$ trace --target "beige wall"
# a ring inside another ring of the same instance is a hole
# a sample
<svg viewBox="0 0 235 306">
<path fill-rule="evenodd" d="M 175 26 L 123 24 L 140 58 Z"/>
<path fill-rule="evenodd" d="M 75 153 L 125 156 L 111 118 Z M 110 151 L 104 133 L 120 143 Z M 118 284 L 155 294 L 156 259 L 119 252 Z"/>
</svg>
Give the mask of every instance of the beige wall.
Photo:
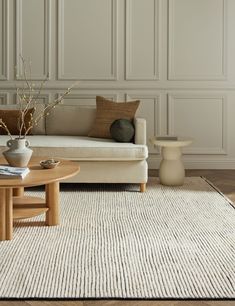
<svg viewBox="0 0 235 306">
<path fill-rule="evenodd" d="M 41 97 L 45 103 L 76 80 L 82 81 L 64 103 L 83 105 L 90 107 L 95 105 L 95 95 L 103 95 L 118 101 L 140 98 L 142 102 L 137 115 L 147 118 L 149 138 L 156 133 L 163 134 L 168 133 L 193 137 L 195 140 L 192 146 L 186 149 L 184 159 L 187 167 L 196 168 L 235 168 L 235 36 L 235 0 L 57 0 L 0 0 L 0 103 L 15 103 L 15 84 L 21 84 L 22 70 L 18 55 L 22 54 L 26 59 L 30 58 L 32 62 L 32 79 L 41 80 L 49 73 L 49 80 Z M 156 168 L 159 163 L 159 153 L 150 146 L 149 168 Z M 13 72 L 16 65 L 17 73 Z"/>
</svg>

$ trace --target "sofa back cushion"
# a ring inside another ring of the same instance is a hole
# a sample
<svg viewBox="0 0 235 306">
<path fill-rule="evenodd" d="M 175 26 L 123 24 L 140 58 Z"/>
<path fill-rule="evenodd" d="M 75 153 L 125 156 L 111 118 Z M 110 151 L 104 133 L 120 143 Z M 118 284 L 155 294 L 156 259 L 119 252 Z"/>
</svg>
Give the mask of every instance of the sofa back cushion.
<svg viewBox="0 0 235 306">
<path fill-rule="evenodd" d="M 46 118 L 46 135 L 61 135 L 82 136 L 86 136 L 90 130 L 95 119 L 96 109 L 91 107 L 84 107 L 72 105 L 65 105 L 64 104 L 56 106 L 50 113 Z"/>
<path fill-rule="evenodd" d="M 44 116 L 32 130 L 31 134 L 36 135 L 45 135 L 45 119 Z M 7 105 L 0 105 L 0 110 L 19 110 L 19 105 L 17 104 L 11 104 Z M 39 114 L 43 112 L 45 105 L 41 103 L 40 104 L 38 103 L 35 110 L 33 114 L 33 118 L 36 118 Z"/>
</svg>

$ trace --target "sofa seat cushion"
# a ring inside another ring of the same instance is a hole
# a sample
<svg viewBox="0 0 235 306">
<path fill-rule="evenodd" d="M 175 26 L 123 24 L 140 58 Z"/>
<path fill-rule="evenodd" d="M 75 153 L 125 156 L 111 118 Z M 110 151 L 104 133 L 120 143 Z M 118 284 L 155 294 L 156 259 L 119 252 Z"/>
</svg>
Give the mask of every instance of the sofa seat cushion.
<svg viewBox="0 0 235 306">
<path fill-rule="evenodd" d="M 147 146 L 143 145 L 138 145 L 131 143 L 118 143 L 111 139 L 94 138 L 83 136 L 57 136 L 33 135 L 26 138 L 30 141 L 30 146 L 33 150 L 33 155 L 36 156 L 55 157 L 62 158 L 68 158 L 80 160 L 107 160 L 111 161 L 116 160 L 120 161 L 137 160 L 145 160 L 148 156 Z M 10 137 L 6 135 L 0 137 L 0 152 L 6 150 L 5 144 Z"/>
</svg>

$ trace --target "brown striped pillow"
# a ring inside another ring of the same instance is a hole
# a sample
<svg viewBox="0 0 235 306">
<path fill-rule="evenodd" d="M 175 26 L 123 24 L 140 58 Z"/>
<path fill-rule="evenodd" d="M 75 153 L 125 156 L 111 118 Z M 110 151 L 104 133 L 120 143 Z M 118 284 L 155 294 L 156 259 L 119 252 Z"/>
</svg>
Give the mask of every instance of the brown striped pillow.
<svg viewBox="0 0 235 306">
<path fill-rule="evenodd" d="M 20 125 L 22 121 L 21 118 L 21 111 L 18 109 L 0 109 L 0 118 L 6 125 L 9 131 L 12 135 L 18 135 L 19 133 L 19 123 Z M 27 110 L 24 118 L 24 127 L 22 131 L 22 133 L 25 133 L 25 129 L 27 129 L 30 125 L 34 111 L 34 108 L 31 108 Z M 0 135 L 5 135 L 7 134 L 6 130 L 1 127 L 0 128 Z M 30 130 L 28 134 L 32 134 L 32 130 Z"/>
<path fill-rule="evenodd" d="M 137 109 L 140 103 L 139 100 L 128 102 L 115 102 L 108 100 L 103 97 L 97 96 L 96 99 L 96 118 L 93 126 L 91 130 L 87 136 L 101 138 L 112 138 L 110 132 L 110 127 L 113 122 L 118 119 L 127 119 L 131 121 L 133 120 Z"/>
</svg>

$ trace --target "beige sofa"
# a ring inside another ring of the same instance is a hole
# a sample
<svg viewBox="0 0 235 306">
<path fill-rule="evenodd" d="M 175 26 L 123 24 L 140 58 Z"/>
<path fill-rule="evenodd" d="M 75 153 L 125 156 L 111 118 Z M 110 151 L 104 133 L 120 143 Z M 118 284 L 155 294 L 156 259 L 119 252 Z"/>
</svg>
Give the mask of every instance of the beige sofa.
<svg viewBox="0 0 235 306">
<path fill-rule="evenodd" d="M 134 143 L 118 143 L 111 139 L 92 138 L 86 136 L 91 128 L 95 118 L 95 109 L 93 108 L 64 105 L 60 105 L 53 110 L 34 130 L 32 135 L 27 136 L 34 156 L 40 156 L 58 158 L 63 158 L 78 161 L 80 165 L 80 173 L 76 176 L 66 182 L 103 183 L 133 183 L 140 184 L 140 190 L 144 191 L 148 176 L 148 169 L 146 160 L 148 156 L 148 150 L 146 144 L 146 123 L 145 119 L 137 118 L 134 120 L 135 130 L 135 136 Z M 10 136 L 0 135 L 0 153 L 6 149 L 5 145 Z"/>
</svg>

